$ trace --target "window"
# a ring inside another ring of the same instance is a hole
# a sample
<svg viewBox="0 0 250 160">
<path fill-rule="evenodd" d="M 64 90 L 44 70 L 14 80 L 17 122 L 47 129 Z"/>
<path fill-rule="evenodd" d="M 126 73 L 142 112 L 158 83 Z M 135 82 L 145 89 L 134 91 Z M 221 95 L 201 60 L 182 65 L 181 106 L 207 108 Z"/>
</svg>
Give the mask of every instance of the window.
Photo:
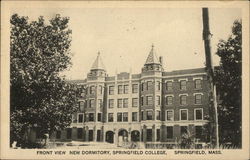
<svg viewBox="0 0 250 160">
<path fill-rule="evenodd" d="M 94 121 L 94 113 L 89 113 L 89 121 L 92 122 Z"/>
<path fill-rule="evenodd" d="M 195 114 L 194 112 L 195 118 L 195 120 L 202 120 L 203 118 L 203 110 L 201 109 L 195 109 Z"/>
<path fill-rule="evenodd" d="M 151 142 L 152 140 L 152 129 L 147 129 L 146 132 L 147 130 L 146 138 L 148 142 Z"/>
<path fill-rule="evenodd" d="M 132 101 L 132 107 L 137 107 L 138 105 L 138 98 L 133 98 Z"/>
<path fill-rule="evenodd" d="M 97 141 L 100 142 L 101 140 L 101 130 L 97 130 Z"/>
<path fill-rule="evenodd" d="M 186 134 L 188 133 L 187 126 L 181 126 L 181 135 Z"/>
<path fill-rule="evenodd" d="M 132 119 L 133 123 L 135 121 L 137 121 L 137 112 L 132 112 Z"/>
<path fill-rule="evenodd" d="M 61 131 L 56 131 L 56 139 L 60 139 L 61 137 Z"/>
<path fill-rule="evenodd" d="M 128 85 L 124 85 L 124 94 L 128 94 L 128 90 L 129 86 Z"/>
<path fill-rule="evenodd" d="M 202 126 L 195 126 L 195 138 L 200 139 L 202 139 Z"/>
<path fill-rule="evenodd" d="M 153 111 L 147 111 L 147 120 L 153 120 Z"/>
<path fill-rule="evenodd" d="M 102 88 L 103 88 L 100 84 L 98 87 L 98 94 L 102 94 Z"/>
<path fill-rule="evenodd" d="M 188 120 L 188 110 L 180 110 L 180 120 Z"/>
<path fill-rule="evenodd" d="M 82 139 L 83 137 L 83 128 L 77 128 L 77 137 L 78 139 Z"/>
<path fill-rule="evenodd" d="M 201 104 L 202 102 L 202 95 L 200 94 L 196 94 L 195 97 L 195 104 Z"/>
<path fill-rule="evenodd" d="M 166 89 L 167 91 L 171 91 L 173 86 L 172 82 L 170 81 L 169 80 L 166 84 Z"/>
<path fill-rule="evenodd" d="M 78 123 L 83 123 L 83 114 L 78 114 Z"/>
<path fill-rule="evenodd" d="M 128 98 L 124 98 L 126 99 L 123 99 L 123 108 L 128 108 Z"/>
<path fill-rule="evenodd" d="M 109 108 L 113 108 L 114 106 L 114 99 L 109 99 Z"/>
<path fill-rule="evenodd" d="M 171 96 L 167 96 L 166 99 L 166 105 L 172 105 L 173 103 L 173 97 Z"/>
<path fill-rule="evenodd" d="M 167 139 L 172 139 L 173 137 L 173 127 L 171 126 L 167 126 Z"/>
<path fill-rule="evenodd" d="M 156 120 L 160 120 L 161 116 L 161 112 L 159 111 L 157 111 L 156 114 Z"/>
<path fill-rule="evenodd" d="M 90 94 L 94 94 L 95 86 L 90 86 Z"/>
<path fill-rule="evenodd" d="M 122 122 L 122 113 L 117 113 L 117 122 Z"/>
<path fill-rule="evenodd" d="M 186 80 L 181 80 L 180 83 L 180 89 L 182 90 L 186 90 Z"/>
<path fill-rule="evenodd" d="M 160 129 L 157 129 L 156 132 L 157 132 L 156 141 L 160 141 Z"/>
<path fill-rule="evenodd" d="M 138 84 L 133 84 L 132 87 L 132 93 L 138 93 Z"/>
<path fill-rule="evenodd" d="M 102 118 L 102 114 L 100 113 L 98 113 L 97 121 L 101 122 Z"/>
<path fill-rule="evenodd" d="M 90 108 L 94 107 L 94 99 L 90 99 L 92 100 L 89 100 L 89 106 Z"/>
<path fill-rule="evenodd" d="M 182 105 L 186 105 L 187 104 L 186 99 L 187 101 L 187 96 L 185 95 L 181 95 L 180 98 L 180 104 Z"/>
<path fill-rule="evenodd" d="M 167 110 L 166 113 L 166 120 L 169 121 L 173 121 L 174 119 L 174 115 L 173 110 Z"/>
<path fill-rule="evenodd" d="M 152 96 L 146 96 L 147 100 L 146 98 L 146 104 L 149 105 L 153 105 Z"/>
<path fill-rule="evenodd" d="M 84 110 L 84 103 L 85 102 L 81 101 L 79 103 L 79 109 L 82 113 Z"/>
<path fill-rule="evenodd" d="M 123 122 L 128 122 L 128 112 L 124 112 L 123 115 Z"/>
<path fill-rule="evenodd" d="M 141 120 L 144 120 L 144 111 L 141 111 Z"/>
<path fill-rule="evenodd" d="M 66 133 L 67 133 L 66 137 L 67 139 L 71 139 L 72 135 L 72 128 L 67 128 Z"/>
<path fill-rule="evenodd" d="M 146 91 L 147 90 L 149 90 L 150 89 L 152 85 L 152 81 L 147 81 Z"/>
<path fill-rule="evenodd" d="M 141 97 L 141 105 L 144 105 L 144 97 Z"/>
<path fill-rule="evenodd" d="M 161 85 L 160 81 L 157 81 L 156 84 L 156 89 L 159 91 L 161 87 Z"/>
<path fill-rule="evenodd" d="M 196 79 L 195 82 L 195 89 L 201 89 L 202 88 L 201 85 L 201 79 Z"/>
<path fill-rule="evenodd" d="M 102 105 L 102 99 L 98 99 L 98 107 L 100 107 L 101 109 Z"/>
<path fill-rule="evenodd" d="M 114 86 L 109 86 L 109 95 L 114 95 Z"/>
<path fill-rule="evenodd" d="M 161 104 L 160 96 L 156 96 L 156 104 L 159 105 Z"/>
<path fill-rule="evenodd" d="M 89 141 L 93 141 L 93 134 L 94 134 L 93 130 L 89 130 Z"/>
<path fill-rule="evenodd" d="M 118 85 L 118 94 L 122 94 L 123 92 L 123 86 L 122 85 Z"/>
<path fill-rule="evenodd" d="M 108 122 L 113 122 L 113 113 L 108 113 Z"/>
<path fill-rule="evenodd" d="M 141 91 L 145 90 L 144 89 L 144 83 L 141 83 Z"/>
<path fill-rule="evenodd" d="M 122 99 L 118 99 L 117 102 L 117 106 L 118 108 L 122 108 Z"/>
</svg>

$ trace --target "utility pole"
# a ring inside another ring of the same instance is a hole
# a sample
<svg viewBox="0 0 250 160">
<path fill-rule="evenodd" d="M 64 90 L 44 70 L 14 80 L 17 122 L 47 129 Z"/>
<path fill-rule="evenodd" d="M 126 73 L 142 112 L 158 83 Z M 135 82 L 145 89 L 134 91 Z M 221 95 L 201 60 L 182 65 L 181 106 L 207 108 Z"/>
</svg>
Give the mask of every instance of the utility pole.
<svg viewBox="0 0 250 160">
<path fill-rule="evenodd" d="M 214 132 L 216 140 L 215 143 L 216 148 L 220 147 L 219 146 L 219 138 L 218 123 L 218 119 L 217 104 L 216 91 L 216 87 L 214 83 L 213 66 L 212 62 L 211 49 L 210 43 L 211 35 L 209 25 L 209 17 L 208 8 L 202 8 L 203 26 L 203 37 L 205 50 L 206 64 L 206 69 L 210 83 L 211 87 L 212 105 L 214 109 L 214 130 L 215 130 Z"/>
</svg>

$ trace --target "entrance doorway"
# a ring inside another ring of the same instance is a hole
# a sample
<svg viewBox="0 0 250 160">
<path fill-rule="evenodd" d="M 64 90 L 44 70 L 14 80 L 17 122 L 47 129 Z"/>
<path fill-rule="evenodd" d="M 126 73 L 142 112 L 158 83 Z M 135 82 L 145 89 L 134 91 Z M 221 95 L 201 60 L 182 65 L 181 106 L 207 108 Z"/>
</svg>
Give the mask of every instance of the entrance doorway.
<svg viewBox="0 0 250 160">
<path fill-rule="evenodd" d="M 124 145 L 125 142 L 128 142 L 128 131 L 124 130 L 126 129 L 121 129 L 118 133 L 118 145 L 120 146 Z"/>
<path fill-rule="evenodd" d="M 112 131 L 107 131 L 106 134 L 106 142 L 110 143 L 114 143 L 114 132 Z"/>
</svg>

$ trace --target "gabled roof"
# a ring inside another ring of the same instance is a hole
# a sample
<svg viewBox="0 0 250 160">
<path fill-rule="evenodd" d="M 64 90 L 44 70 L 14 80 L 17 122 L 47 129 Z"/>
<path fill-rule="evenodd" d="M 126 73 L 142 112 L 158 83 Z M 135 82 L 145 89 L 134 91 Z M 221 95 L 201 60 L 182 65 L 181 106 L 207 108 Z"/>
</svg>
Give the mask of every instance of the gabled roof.
<svg viewBox="0 0 250 160">
<path fill-rule="evenodd" d="M 150 52 L 145 63 L 146 64 L 160 64 L 158 57 L 155 52 L 154 50 L 154 46 L 153 44 Z"/>
<path fill-rule="evenodd" d="M 91 68 L 91 70 L 98 70 L 96 69 L 101 70 L 106 70 L 101 57 L 100 54 L 100 52 L 98 52 L 98 55 L 93 64 Z"/>
</svg>

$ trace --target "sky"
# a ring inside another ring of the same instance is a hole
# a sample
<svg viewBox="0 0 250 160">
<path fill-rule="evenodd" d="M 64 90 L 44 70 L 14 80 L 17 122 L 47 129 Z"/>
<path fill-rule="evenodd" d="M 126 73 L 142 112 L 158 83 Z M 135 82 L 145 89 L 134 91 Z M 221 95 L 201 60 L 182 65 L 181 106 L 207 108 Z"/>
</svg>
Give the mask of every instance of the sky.
<svg viewBox="0 0 250 160">
<path fill-rule="evenodd" d="M 61 16 L 66 16 L 70 18 L 69 27 L 72 31 L 72 43 L 71 50 L 73 54 L 72 61 L 73 64 L 71 68 L 63 73 L 67 79 L 85 79 L 99 51 L 100 51 L 104 64 L 109 75 L 114 75 L 115 73 L 124 72 L 140 73 L 143 66 L 153 43 L 155 51 L 158 56 L 163 56 L 164 66 L 165 71 L 204 67 L 205 59 L 204 46 L 202 38 L 202 12 L 201 8 L 94 8 L 48 9 L 41 9 L 35 9 L 12 10 L 22 16 L 27 16 L 32 20 L 36 20 L 38 16 L 43 15 L 46 20 L 50 19 L 57 14 L 61 14 Z M 213 35 L 211 41 L 211 46 L 214 66 L 219 64 L 219 58 L 215 54 L 217 45 L 220 39 L 228 40 L 234 20 L 241 18 L 241 10 L 232 8 L 209 8 L 210 30 Z"/>
</svg>

